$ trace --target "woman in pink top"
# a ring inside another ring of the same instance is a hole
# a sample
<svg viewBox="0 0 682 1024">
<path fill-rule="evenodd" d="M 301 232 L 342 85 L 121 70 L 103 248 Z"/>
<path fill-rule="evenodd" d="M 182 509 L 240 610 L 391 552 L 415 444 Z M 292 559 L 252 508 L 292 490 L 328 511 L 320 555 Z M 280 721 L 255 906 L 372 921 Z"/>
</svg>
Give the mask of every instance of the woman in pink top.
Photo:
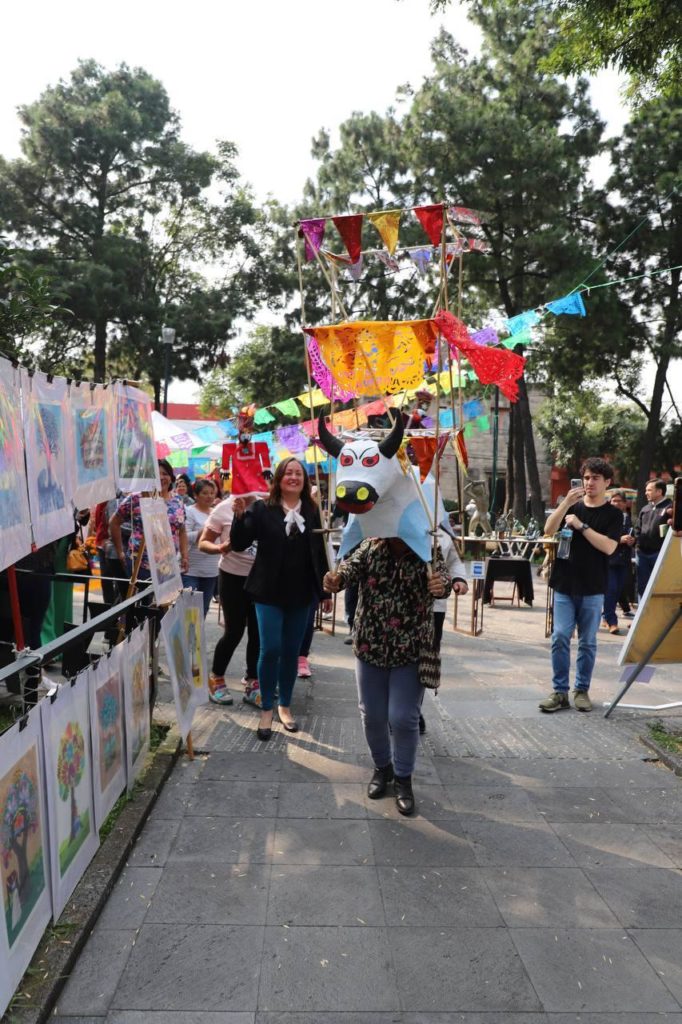
<svg viewBox="0 0 682 1024">
<path fill-rule="evenodd" d="M 232 551 L 230 540 L 230 531 L 233 518 L 233 498 L 229 497 L 218 504 L 209 515 L 199 541 L 199 550 L 207 553 L 220 554 L 219 571 L 219 591 L 224 621 L 224 633 L 216 646 L 209 682 L 209 697 L 215 703 L 232 705 L 233 699 L 229 692 L 225 679 L 225 673 L 235 650 L 247 628 L 246 673 L 242 681 L 245 688 L 244 701 L 259 704 L 257 666 L 259 654 L 259 639 L 258 626 L 252 598 L 245 592 L 244 586 L 255 559 L 255 544 L 243 552 Z M 255 500 L 253 496 L 246 496 L 241 499 L 248 506 Z M 248 700 L 253 691 L 256 696 Z"/>
</svg>

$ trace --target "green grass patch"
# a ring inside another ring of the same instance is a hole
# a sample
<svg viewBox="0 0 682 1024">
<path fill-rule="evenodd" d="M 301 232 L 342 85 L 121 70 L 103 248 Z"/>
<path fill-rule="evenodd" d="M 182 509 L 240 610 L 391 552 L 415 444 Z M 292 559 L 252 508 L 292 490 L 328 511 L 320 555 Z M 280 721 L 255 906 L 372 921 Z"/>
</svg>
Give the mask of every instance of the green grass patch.
<svg viewBox="0 0 682 1024">
<path fill-rule="evenodd" d="M 170 724 L 160 723 L 152 721 L 150 733 L 150 748 L 152 751 L 158 748 L 165 739 L 167 734 L 170 730 Z"/>
<path fill-rule="evenodd" d="M 682 735 L 669 732 L 662 722 L 647 723 L 650 736 L 659 746 L 668 751 L 675 754 L 682 754 Z"/>
</svg>

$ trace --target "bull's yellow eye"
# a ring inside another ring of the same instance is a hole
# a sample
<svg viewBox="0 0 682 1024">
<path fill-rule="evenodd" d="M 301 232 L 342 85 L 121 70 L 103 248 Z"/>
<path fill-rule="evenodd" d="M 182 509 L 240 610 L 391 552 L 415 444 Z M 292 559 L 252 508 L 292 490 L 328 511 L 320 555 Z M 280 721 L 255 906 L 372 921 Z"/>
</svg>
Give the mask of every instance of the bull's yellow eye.
<svg viewBox="0 0 682 1024">
<path fill-rule="evenodd" d="M 344 485 L 341 484 L 337 486 L 336 491 L 337 498 L 344 498 L 346 494 L 346 489 Z"/>
<path fill-rule="evenodd" d="M 369 490 L 365 487 L 360 487 L 357 492 L 357 497 L 362 501 L 366 500 L 369 496 Z"/>
</svg>

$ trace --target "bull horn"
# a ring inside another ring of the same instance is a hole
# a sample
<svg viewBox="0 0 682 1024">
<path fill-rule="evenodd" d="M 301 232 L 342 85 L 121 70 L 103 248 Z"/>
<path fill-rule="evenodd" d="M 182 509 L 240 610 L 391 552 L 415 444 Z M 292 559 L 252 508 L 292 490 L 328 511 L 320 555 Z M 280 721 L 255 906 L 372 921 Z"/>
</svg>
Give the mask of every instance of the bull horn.
<svg viewBox="0 0 682 1024">
<path fill-rule="evenodd" d="M 326 425 L 324 414 L 321 413 L 318 420 L 318 432 L 319 440 L 323 448 L 332 456 L 337 458 L 345 444 L 330 432 Z"/>
<path fill-rule="evenodd" d="M 404 426 L 402 414 L 398 411 L 390 432 L 378 445 L 379 450 L 382 455 L 387 458 L 393 457 L 399 449 L 404 435 Z"/>
</svg>

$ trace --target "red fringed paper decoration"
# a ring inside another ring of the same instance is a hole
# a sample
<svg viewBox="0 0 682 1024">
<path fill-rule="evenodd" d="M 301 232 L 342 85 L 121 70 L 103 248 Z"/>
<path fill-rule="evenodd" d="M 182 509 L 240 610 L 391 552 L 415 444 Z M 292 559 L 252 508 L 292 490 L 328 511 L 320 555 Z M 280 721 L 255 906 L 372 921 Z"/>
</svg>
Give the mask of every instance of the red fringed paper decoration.
<svg viewBox="0 0 682 1024">
<path fill-rule="evenodd" d="M 420 223 L 431 241 L 433 246 L 440 246 L 442 239 L 442 234 L 444 211 L 442 203 L 418 208 L 414 208 L 414 212 Z"/>
<path fill-rule="evenodd" d="M 352 265 L 357 263 L 361 255 L 361 239 L 363 219 L 363 215 L 346 215 L 332 218 L 333 222 L 339 233 L 343 241 L 351 260 Z"/>
<path fill-rule="evenodd" d="M 523 373 L 526 359 L 512 351 L 495 348 L 486 348 L 477 344 L 472 340 L 464 323 L 450 313 L 443 310 L 436 315 L 435 320 L 438 329 L 448 342 L 451 350 L 457 350 L 467 358 L 481 383 L 497 385 L 510 402 L 516 402 L 518 398 L 518 380 Z"/>
<path fill-rule="evenodd" d="M 437 445 L 436 437 L 415 437 L 413 436 L 409 438 L 409 443 L 416 457 L 420 472 L 421 481 L 423 482 L 430 471 L 436 451 Z M 447 434 L 443 439 L 447 442 Z"/>
</svg>

